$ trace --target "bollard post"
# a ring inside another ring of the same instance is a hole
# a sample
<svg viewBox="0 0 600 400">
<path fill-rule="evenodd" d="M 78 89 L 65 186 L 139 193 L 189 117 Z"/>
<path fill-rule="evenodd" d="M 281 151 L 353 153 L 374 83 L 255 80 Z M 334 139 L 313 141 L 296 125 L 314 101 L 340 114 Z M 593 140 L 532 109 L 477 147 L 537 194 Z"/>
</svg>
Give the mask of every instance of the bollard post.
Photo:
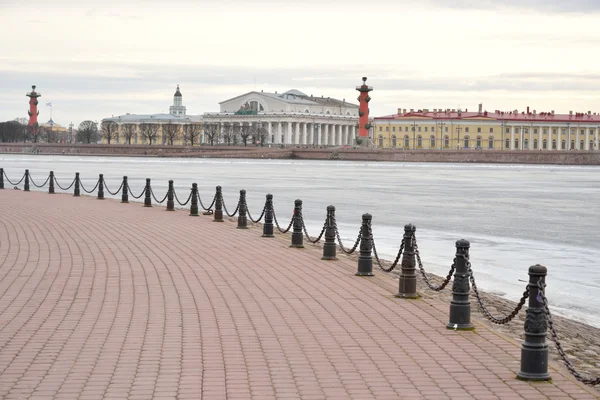
<svg viewBox="0 0 600 400">
<path fill-rule="evenodd" d="M 469 278 L 470 274 L 468 264 L 470 244 L 468 240 L 461 239 L 456 242 L 455 271 L 453 279 L 452 294 L 452 299 L 450 303 L 449 321 L 447 325 L 447 329 L 469 330 L 474 329 L 470 322 L 470 304 L 469 297 L 470 289 Z"/>
<path fill-rule="evenodd" d="M 542 286 L 545 282 L 545 278 L 547 274 L 547 268 L 539 264 L 529 267 L 529 299 L 524 326 L 524 330 L 525 338 L 522 344 L 521 351 L 521 366 L 517 378 L 523 380 L 546 381 L 551 379 L 548 369 L 548 347 L 546 343 L 547 325 L 546 315 L 541 297 L 538 296 L 539 290 L 538 281 L 542 278 Z"/>
<path fill-rule="evenodd" d="M 174 195 L 173 180 L 169 180 L 168 185 L 167 200 L 167 204 L 166 211 L 174 211 Z"/>
<path fill-rule="evenodd" d="M 74 197 L 80 197 L 80 187 L 79 172 L 76 172 L 74 188 Z"/>
<path fill-rule="evenodd" d="M 146 180 L 145 192 L 144 207 L 152 207 L 151 198 L 151 180 L 152 179 L 148 178 Z"/>
<path fill-rule="evenodd" d="M 247 224 L 247 215 L 246 217 L 247 211 L 246 194 L 246 190 L 242 189 L 241 191 L 240 189 L 239 207 L 238 222 L 237 229 L 248 229 Z"/>
<path fill-rule="evenodd" d="M 29 171 L 27 168 L 25 171 L 25 178 L 24 187 L 24 191 L 30 191 L 30 187 L 29 178 L 30 178 Z"/>
<path fill-rule="evenodd" d="M 128 203 L 128 185 L 127 176 L 123 176 L 122 198 L 121 204 L 122 203 Z"/>
<path fill-rule="evenodd" d="M 296 199 L 294 205 L 293 226 L 293 230 L 290 247 L 299 248 L 304 248 L 303 243 L 302 220 L 302 200 Z"/>
<path fill-rule="evenodd" d="M 192 183 L 192 187 L 191 192 L 192 190 L 191 199 L 190 212 L 189 216 L 199 216 L 198 211 L 198 192 L 197 183 Z"/>
<path fill-rule="evenodd" d="M 48 193 L 50 194 L 54 194 L 55 193 L 54 180 L 55 180 L 54 176 L 54 172 L 52 171 L 50 171 L 49 184 L 49 189 Z"/>
<path fill-rule="evenodd" d="M 263 225 L 263 233 L 262 237 L 270 238 L 274 237 L 273 212 L 273 194 L 266 194 L 265 213 L 265 221 Z"/>
<path fill-rule="evenodd" d="M 394 296 L 402 298 L 415 299 L 419 297 L 416 290 L 417 277 L 415 268 L 416 264 L 414 246 L 414 234 L 417 228 L 413 225 L 409 224 L 404 227 L 405 230 L 404 237 L 405 246 L 401 264 L 401 272 L 399 280 L 399 292 Z"/>
<path fill-rule="evenodd" d="M 98 192 L 97 199 L 104 199 L 104 183 L 103 174 L 99 174 L 98 188 Z"/>
<path fill-rule="evenodd" d="M 3 168 L 0 168 L 0 189 L 4 189 L 4 172 Z"/>
<path fill-rule="evenodd" d="M 373 276 L 372 267 L 372 243 L 370 231 L 370 227 L 372 218 L 371 214 L 366 213 L 362 215 L 361 236 L 360 248 L 360 252 L 358 262 L 358 270 L 355 276 Z"/>
<path fill-rule="evenodd" d="M 327 206 L 327 215 L 325 233 L 324 232 L 325 242 L 323 248 L 323 255 L 322 260 L 337 260 L 336 253 L 337 248 L 335 241 L 335 228 L 334 224 L 335 216 L 335 207 L 332 205 Z"/>
<path fill-rule="evenodd" d="M 216 195 L 215 204 L 214 217 L 213 222 L 223 222 L 222 198 L 222 190 L 221 186 L 217 186 L 216 189 Z"/>
</svg>

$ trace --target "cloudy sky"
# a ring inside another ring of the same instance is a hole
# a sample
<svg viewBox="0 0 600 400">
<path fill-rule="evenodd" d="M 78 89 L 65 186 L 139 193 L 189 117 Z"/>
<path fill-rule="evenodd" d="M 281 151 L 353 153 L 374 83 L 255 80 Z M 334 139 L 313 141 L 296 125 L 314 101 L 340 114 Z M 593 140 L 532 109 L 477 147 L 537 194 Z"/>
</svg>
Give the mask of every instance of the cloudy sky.
<svg viewBox="0 0 600 400">
<path fill-rule="evenodd" d="M 34 83 L 42 94 L 39 120 L 48 121 L 50 109 L 45 103 L 53 102 L 53 119 L 62 125 L 128 113 L 168 112 L 176 85 L 180 84 L 189 115 L 218 110 L 218 102 L 252 90 L 283 91 L 294 88 L 306 93 L 355 100 L 361 76 L 367 76 L 372 87 L 371 115 L 393 114 L 398 108 L 475 108 L 481 102 L 486 110 L 522 110 L 528 106 L 539 111 L 600 111 L 600 0 L 434 0 L 418 1 L 396 0 L 341 0 L 337 1 L 239 0 L 143 0 L 0 0 L 0 121 L 26 116 L 28 107 L 26 93 Z"/>
</svg>

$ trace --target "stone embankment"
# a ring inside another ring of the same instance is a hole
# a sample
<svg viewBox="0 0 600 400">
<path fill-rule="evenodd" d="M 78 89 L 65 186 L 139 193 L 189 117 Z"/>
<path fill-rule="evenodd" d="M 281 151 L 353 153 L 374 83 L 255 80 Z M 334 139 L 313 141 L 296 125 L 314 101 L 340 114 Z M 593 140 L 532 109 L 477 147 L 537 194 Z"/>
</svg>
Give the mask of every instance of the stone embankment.
<svg viewBox="0 0 600 400">
<path fill-rule="evenodd" d="M 238 158 L 261 159 L 301 159 L 324 160 L 369 161 L 405 162 L 487 163 L 547 164 L 566 165 L 600 165 L 600 152 L 584 151 L 559 152 L 555 151 L 514 151 L 438 150 L 388 150 L 365 148 L 317 148 L 302 146 L 278 148 L 274 147 L 240 146 L 192 146 L 104 145 L 82 145 L 15 143 L 0 143 L 0 153 L 86 155 L 119 156 L 195 157 L 200 158 Z"/>
</svg>

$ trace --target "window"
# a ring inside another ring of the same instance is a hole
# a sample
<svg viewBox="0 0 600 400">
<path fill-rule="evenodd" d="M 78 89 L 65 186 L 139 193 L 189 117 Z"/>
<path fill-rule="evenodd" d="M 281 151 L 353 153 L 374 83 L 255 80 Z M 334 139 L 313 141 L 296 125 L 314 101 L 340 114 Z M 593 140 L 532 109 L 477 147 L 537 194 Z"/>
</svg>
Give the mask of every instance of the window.
<svg viewBox="0 0 600 400">
<path fill-rule="evenodd" d="M 448 127 L 445 127 L 445 131 L 447 134 L 448 130 Z"/>
<path fill-rule="evenodd" d="M 554 128 L 553 130 L 553 134 L 557 134 L 557 128 Z"/>
<path fill-rule="evenodd" d="M 436 145 L 435 144 L 435 136 L 433 135 L 431 136 L 430 137 L 430 148 L 434 149 Z"/>
<path fill-rule="evenodd" d="M 477 130 L 478 133 L 481 133 L 481 127 L 478 127 Z"/>
<path fill-rule="evenodd" d="M 584 140 L 581 140 L 580 143 L 580 148 L 578 149 L 583 150 L 585 145 L 584 143 Z"/>
<path fill-rule="evenodd" d="M 592 140 L 590 140 L 589 145 L 589 150 L 593 150 L 594 148 L 594 141 Z"/>
<path fill-rule="evenodd" d="M 428 127 L 425 127 L 424 130 L 426 132 L 428 132 Z"/>
<path fill-rule="evenodd" d="M 580 132 L 581 135 L 585 135 L 585 130 L 583 129 L 581 129 Z"/>
<path fill-rule="evenodd" d="M 543 149 L 546 150 L 547 148 L 547 141 L 545 138 L 543 141 Z"/>
<path fill-rule="evenodd" d="M 505 141 L 505 149 L 509 149 L 510 145 L 510 140 L 507 138 Z"/>
<path fill-rule="evenodd" d="M 494 147 L 494 140 L 493 136 L 490 136 L 488 142 L 488 147 L 489 149 L 493 149 Z"/>
<path fill-rule="evenodd" d="M 470 137 L 466 136 L 464 138 L 464 148 L 469 148 L 469 138 Z"/>
<path fill-rule="evenodd" d="M 561 149 L 564 150 L 566 149 L 566 141 L 563 139 L 561 143 Z"/>
<path fill-rule="evenodd" d="M 506 129 L 505 133 L 509 134 L 510 132 L 510 128 L 506 128 Z"/>
<path fill-rule="evenodd" d="M 395 135 L 393 135 L 392 138 L 392 147 L 394 147 L 394 149 L 397 145 L 397 140 Z"/>
<path fill-rule="evenodd" d="M 408 132 L 409 129 L 407 128 L 409 127 L 405 127 L 405 132 Z"/>
<path fill-rule="evenodd" d="M 422 146 L 422 137 L 419 135 L 417 138 L 417 145 L 420 149 Z"/>
<path fill-rule="evenodd" d="M 525 138 L 523 143 L 524 145 L 524 149 L 529 149 L 529 143 L 527 138 Z"/>
<path fill-rule="evenodd" d="M 538 133 L 538 129 L 536 129 L 538 128 L 534 129 L 534 134 L 537 134 Z"/>
<path fill-rule="evenodd" d="M 493 133 L 493 127 L 490 127 L 489 132 L 492 133 Z"/>
<path fill-rule="evenodd" d="M 405 135 L 404 140 L 404 146 L 405 148 L 409 148 L 409 136 L 407 135 Z"/>
<path fill-rule="evenodd" d="M 561 132 L 563 135 L 566 134 L 566 129 L 564 128 L 562 128 Z"/>
<path fill-rule="evenodd" d="M 392 131 L 395 132 L 396 131 L 396 127 L 392 127 Z"/>
<path fill-rule="evenodd" d="M 449 148 L 449 138 L 450 137 L 446 136 L 444 138 L 444 146 L 445 148 Z"/>
<path fill-rule="evenodd" d="M 533 145 L 533 149 L 538 149 L 538 139 L 534 139 Z"/>
<path fill-rule="evenodd" d="M 519 149 L 519 139 L 515 139 L 514 142 L 514 149 Z"/>
<path fill-rule="evenodd" d="M 477 136 L 476 141 L 476 148 L 481 148 L 481 136 Z"/>
<path fill-rule="evenodd" d="M 468 133 L 469 131 L 469 127 L 465 127 L 465 133 Z"/>
<path fill-rule="evenodd" d="M 528 133 L 528 129 L 526 127 L 524 130 L 525 135 L 526 134 Z"/>
<path fill-rule="evenodd" d="M 420 125 L 418 128 L 418 132 L 421 132 L 421 128 Z"/>
<path fill-rule="evenodd" d="M 520 128 L 515 128 L 515 133 L 518 134 L 520 133 L 520 129 L 519 131 Z"/>
<path fill-rule="evenodd" d="M 570 150 L 576 149 L 575 148 L 575 140 L 571 140 Z"/>
<path fill-rule="evenodd" d="M 382 131 L 382 127 L 380 125 L 379 129 L 380 133 Z"/>
<path fill-rule="evenodd" d="M 557 144 L 556 140 L 553 140 L 552 143 L 552 149 L 555 150 L 557 149 Z"/>
<path fill-rule="evenodd" d="M 594 135 L 594 129 L 590 129 L 589 132 L 590 135 Z"/>
<path fill-rule="evenodd" d="M 383 146 L 383 136 L 381 135 L 379 135 L 379 147 L 382 148 Z"/>
<path fill-rule="evenodd" d="M 389 128 L 387 125 L 386 127 L 386 132 L 390 131 L 389 130 Z"/>
<path fill-rule="evenodd" d="M 546 135 L 547 133 L 547 129 L 544 128 L 543 130 L 543 134 Z"/>
</svg>

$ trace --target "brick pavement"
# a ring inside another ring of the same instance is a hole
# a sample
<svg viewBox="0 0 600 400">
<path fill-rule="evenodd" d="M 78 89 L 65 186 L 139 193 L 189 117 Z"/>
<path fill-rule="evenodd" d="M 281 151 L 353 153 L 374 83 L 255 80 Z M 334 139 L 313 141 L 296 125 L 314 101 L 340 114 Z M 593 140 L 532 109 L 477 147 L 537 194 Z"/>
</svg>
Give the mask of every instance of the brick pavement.
<svg viewBox="0 0 600 400">
<path fill-rule="evenodd" d="M 551 365 L 552 383 L 533 383 L 518 381 L 520 345 L 476 322 L 475 332 L 457 332 L 446 330 L 448 305 L 428 298 L 412 301 L 393 298 L 397 285 L 393 278 L 379 272 L 375 278 L 355 278 L 356 262 L 345 257 L 335 262 L 320 260 L 320 249 L 309 245 L 304 249 L 289 249 L 289 237 L 261 238 L 259 227 L 238 231 L 233 223 L 213 223 L 207 215 L 192 219 L 185 211 L 167 212 L 162 207 L 144 208 L 138 203 L 122 204 L 118 201 L 2 189 L 0 193 L 0 399 L 8 399 L 320 399 L 598 399 L 598 392 L 576 382 L 561 366 Z"/>
</svg>

